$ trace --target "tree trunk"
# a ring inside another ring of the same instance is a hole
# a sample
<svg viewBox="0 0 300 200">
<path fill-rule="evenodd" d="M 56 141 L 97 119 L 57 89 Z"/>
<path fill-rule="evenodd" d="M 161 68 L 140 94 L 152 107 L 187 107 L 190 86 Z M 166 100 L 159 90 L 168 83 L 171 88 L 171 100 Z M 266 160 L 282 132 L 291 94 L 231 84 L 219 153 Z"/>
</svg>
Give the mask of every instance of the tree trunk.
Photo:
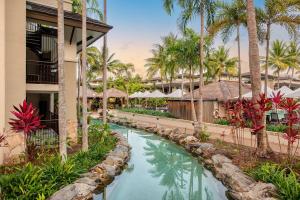
<svg viewBox="0 0 300 200">
<path fill-rule="evenodd" d="M 79 58 L 78 69 L 78 76 L 77 91 L 77 118 L 78 130 L 80 127 L 80 123 L 81 111 L 80 107 L 81 101 L 80 95 L 81 79 L 81 70 L 82 62 L 81 58 Z"/>
<path fill-rule="evenodd" d="M 249 44 L 249 62 L 251 78 L 252 94 L 253 94 L 252 101 L 255 102 L 259 99 L 259 96 L 261 88 L 261 77 L 260 68 L 259 55 L 258 40 L 256 22 L 255 10 L 253 2 L 253 0 L 247 0 L 247 17 Z M 264 138 L 263 130 L 256 132 L 257 140 L 257 154 L 261 156 L 265 155 L 266 153 L 266 144 Z M 262 125 L 263 124 L 262 120 L 258 120 L 258 125 Z M 255 104 L 258 110 L 258 104 Z"/>
<path fill-rule="evenodd" d="M 278 68 L 278 70 L 277 77 L 278 75 L 277 80 L 277 88 L 275 89 L 279 89 L 280 88 L 279 83 L 280 85 L 280 72 Z"/>
<path fill-rule="evenodd" d="M 103 117 L 103 123 L 106 124 L 107 122 L 107 112 L 106 114 L 107 108 L 107 35 L 104 35 L 103 44 L 103 107 L 102 111 Z M 107 2 L 108 1 L 104 0 L 104 23 L 108 22 L 107 21 Z"/>
<path fill-rule="evenodd" d="M 203 128 L 203 98 L 202 89 L 204 84 L 203 83 L 203 68 L 204 62 L 203 64 L 204 54 L 203 48 L 204 46 L 204 15 L 203 8 L 200 15 L 201 30 L 200 28 L 200 73 L 199 88 L 199 92 L 198 109 L 198 126 L 200 127 L 197 127 L 199 132 L 202 132 Z"/>
<path fill-rule="evenodd" d="M 294 72 L 295 68 L 293 66 L 292 69 L 292 75 L 290 79 L 289 86 L 290 89 L 291 87 L 294 74 Z"/>
<path fill-rule="evenodd" d="M 83 96 L 82 100 L 83 104 L 82 103 L 83 116 L 82 135 L 82 149 L 83 151 L 87 151 L 88 149 L 88 133 L 87 116 L 88 118 L 87 109 L 87 87 L 86 76 L 87 60 L 87 56 L 86 51 L 87 43 L 86 34 L 87 36 L 86 29 L 86 0 L 82 0 L 82 88 Z"/>
<path fill-rule="evenodd" d="M 182 73 L 181 80 L 182 78 L 181 83 L 181 100 L 183 97 L 184 92 L 183 94 L 184 91 L 184 76 L 183 71 L 182 69 Z"/>
<path fill-rule="evenodd" d="M 60 154 L 62 158 L 62 161 L 65 162 L 67 158 L 67 146 L 66 141 L 67 137 L 66 120 L 66 113 L 65 92 L 65 85 L 64 64 L 64 15 L 63 0 L 57 0 L 58 6 L 58 57 L 58 64 L 59 74 L 58 72 L 59 80 L 59 148 Z"/>
<path fill-rule="evenodd" d="M 269 23 L 267 23 L 267 27 L 266 40 L 266 58 L 265 62 L 266 62 L 265 70 L 265 74 L 264 89 L 264 93 L 267 94 L 268 82 L 268 76 L 269 60 L 269 53 L 270 37 L 270 32 L 271 24 Z"/>
<path fill-rule="evenodd" d="M 195 123 L 197 121 L 197 117 L 195 109 L 194 100 L 193 86 L 192 81 L 193 77 L 192 79 L 192 71 L 190 67 L 189 82 L 190 89 L 191 103 L 192 119 Z"/>
<path fill-rule="evenodd" d="M 241 68 L 241 54 L 240 50 L 241 52 L 240 47 L 240 25 L 238 22 L 237 31 L 237 35 L 238 51 L 238 71 L 239 87 L 239 99 L 243 98 L 242 97 L 242 83 Z"/>
</svg>

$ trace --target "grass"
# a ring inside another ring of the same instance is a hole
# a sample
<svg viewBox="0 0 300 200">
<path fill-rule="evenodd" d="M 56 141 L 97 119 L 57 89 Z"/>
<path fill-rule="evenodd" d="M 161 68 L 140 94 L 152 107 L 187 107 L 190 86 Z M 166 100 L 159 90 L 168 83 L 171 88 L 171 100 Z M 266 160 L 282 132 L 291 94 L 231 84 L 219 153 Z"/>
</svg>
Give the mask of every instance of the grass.
<svg viewBox="0 0 300 200">
<path fill-rule="evenodd" d="M 167 112 L 163 112 L 154 110 L 150 110 L 139 108 L 125 108 L 121 109 L 121 111 L 133 113 L 140 114 L 142 114 L 154 116 L 163 117 L 174 118 L 174 117 L 171 113 Z"/>
<path fill-rule="evenodd" d="M 99 163 L 104 159 L 106 154 L 112 149 L 113 149 L 116 143 L 116 138 L 115 138 L 109 134 L 106 135 L 102 134 L 108 131 L 103 128 L 99 125 L 92 125 L 89 129 L 89 149 L 86 153 L 81 151 L 69 156 L 66 162 L 62 165 L 61 158 L 57 154 L 45 156 L 46 155 L 41 155 L 39 159 L 44 159 L 38 166 L 32 163 L 28 163 L 22 166 L 15 167 L 12 174 L 5 174 L 0 176 L 0 199 L 18 199 L 23 200 L 32 199 L 41 200 L 45 199 L 64 186 L 73 182 L 83 173 L 87 172 L 92 167 Z"/>
<path fill-rule="evenodd" d="M 277 125 L 271 124 L 267 124 L 267 128 L 266 126 L 267 131 L 277 132 L 284 133 L 286 130 L 287 126 L 283 124 L 275 124 Z M 216 124 L 223 125 L 230 125 L 230 122 L 226 119 L 217 119 L 213 122 Z"/>
</svg>

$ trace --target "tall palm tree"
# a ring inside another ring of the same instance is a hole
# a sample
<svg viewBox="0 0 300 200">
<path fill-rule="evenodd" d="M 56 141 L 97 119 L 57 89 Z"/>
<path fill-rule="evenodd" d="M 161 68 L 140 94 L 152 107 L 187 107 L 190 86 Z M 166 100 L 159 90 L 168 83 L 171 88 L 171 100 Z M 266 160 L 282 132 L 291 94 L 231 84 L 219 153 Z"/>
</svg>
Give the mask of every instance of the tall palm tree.
<svg viewBox="0 0 300 200">
<path fill-rule="evenodd" d="M 246 1 L 244 0 L 234 0 L 230 3 L 226 2 L 218 2 L 217 6 L 219 10 L 216 17 L 214 22 L 209 28 L 209 32 L 213 35 L 218 32 L 221 32 L 224 42 L 227 42 L 229 38 L 234 30 L 236 31 L 236 38 L 238 49 L 238 66 L 239 88 L 239 97 L 240 99 L 242 95 L 241 68 L 241 60 L 240 37 L 240 27 L 242 26 L 246 26 L 247 21 L 246 12 Z"/>
<path fill-rule="evenodd" d="M 292 73 L 290 78 L 289 87 L 291 88 L 292 81 L 295 73 L 295 70 L 299 70 L 300 68 L 300 45 L 295 41 L 294 41 L 289 44 L 289 48 L 288 52 L 290 59 L 291 57 L 291 62 L 288 71 L 292 71 L 290 72 Z"/>
<path fill-rule="evenodd" d="M 259 56 L 258 37 L 257 30 L 256 15 L 253 0 L 247 0 L 247 25 L 249 41 L 249 64 L 251 79 L 252 97 L 252 101 L 255 102 L 259 99 L 259 96 L 261 88 L 261 82 L 260 63 Z M 261 130 L 256 133 L 257 139 L 257 153 L 260 155 L 265 155 L 267 150 L 265 140 L 266 138 L 263 130 Z M 259 120 L 258 123 L 259 125 L 263 125 L 263 120 Z M 259 105 L 254 105 L 257 106 Z"/>
<path fill-rule="evenodd" d="M 87 46 L 87 42 L 86 35 L 87 37 L 86 22 L 86 0 L 82 0 L 82 94 L 83 92 L 82 97 L 83 95 L 82 102 L 83 100 L 82 107 L 83 116 L 82 118 L 83 122 L 82 127 L 82 149 L 83 151 L 87 151 L 88 149 L 88 130 L 87 119 L 88 115 L 87 110 L 87 83 L 86 78 L 87 60 L 87 56 L 86 52 Z"/>
<path fill-rule="evenodd" d="M 105 33 L 103 40 L 103 110 L 102 108 L 103 123 L 106 124 L 107 122 L 107 112 L 106 114 L 107 108 L 107 36 Z M 104 0 L 104 19 L 104 23 L 108 22 L 107 21 L 107 2 L 108 1 Z"/>
<path fill-rule="evenodd" d="M 279 79 L 280 72 L 285 71 L 290 67 L 294 66 L 293 65 L 292 60 L 293 62 L 293 55 L 289 53 L 289 49 L 288 47 L 283 41 L 275 40 L 272 44 L 272 49 L 271 47 L 270 55 L 268 59 L 268 63 L 265 63 L 265 67 L 267 66 L 273 69 L 275 74 L 277 75 L 277 88 L 280 88 L 279 83 L 280 77 Z"/>
<path fill-rule="evenodd" d="M 209 66 L 208 71 L 212 71 L 209 73 L 215 78 L 219 77 L 219 82 L 221 79 L 222 74 L 226 74 L 229 76 L 237 75 L 236 74 L 237 70 L 236 68 L 236 64 L 238 61 L 238 59 L 236 58 L 229 58 L 229 49 L 225 49 L 225 48 L 226 47 L 222 46 L 221 47 L 212 53 L 212 54 L 208 60 L 209 64 L 207 65 Z"/>
<path fill-rule="evenodd" d="M 195 134 L 198 134 L 198 131 L 202 132 L 203 128 L 203 97 L 202 90 L 204 83 L 203 79 L 204 63 L 204 41 L 205 33 L 204 29 L 205 25 L 205 16 L 207 20 L 206 25 L 209 26 L 213 20 L 214 14 L 214 10 L 215 6 L 213 0 L 184 0 L 186 1 L 180 0 L 181 1 L 173 0 L 163 0 L 165 9 L 167 13 L 171 14 L 174 8 L 174 4 L 176 1 L 182 10 L 181 16 L 179 22 L 180 20 L 180 27 L 184 30 L 188 22 L 196 16 L 200 16 L 200 33 L 199 54 L 200 66 L 199 71 L 200 77 L 199 86 L 198 117 L 198 124 L 200 130 L 196 130 Z"/>
<path fill-rule="evenodd" d="M 66 124 L 67 126 L 66 119 L 66 114 L 65 89 L 64 58 L 64 15 L 63 0 L 59 0 L 57 1 L 58 13 L 58 44 L 58 55 L 59 83 L 59 148 L 60 154 L 62 158 L 62 161 L 65 162 L 67 158 L 67 146 L 66 141 L 67 135 Z"/>
<path fill-rule="evenodd" d="M 297 9 L 297 6 L 299 6 L 299 2 L 297 3 L 298 0 L 265 0 L 265 5 L 264 9 L 261 13 L 262 17 L 261 18 L 261 22 L 259 23 L 262 23 L 266 25 L 266 51 L 265 64 L 266 62 L 265 71 L 265 94 L 267 91 L 268 80 L 269 58 L 270 45 L 271 33 L 271 29 L 272 25 L 279 25 L 283 27 L 288 31 L 290 35 L 295 36 L 297 35 L 297 27 L 299 26 L 300 22 L 300 17 L 299 12 L 293 12 L 293 10 Z"/>
<path fill-rule="evenodd" d="M 166 73 L 166 68 L 165 49 L 162 45 L 158 44 L 155 44 L 154 46 L 155 48 L 151 50 L 152 56 L 152 57 L 146 59 L 146 63 L 145 65 L 147 73 L 147 78 L 150 79 L 151 79 L 157 75 L 159 75 L 162 83 L 162 89 L 165 94 L 164 82 L 167 78 Z"/>
</svg>

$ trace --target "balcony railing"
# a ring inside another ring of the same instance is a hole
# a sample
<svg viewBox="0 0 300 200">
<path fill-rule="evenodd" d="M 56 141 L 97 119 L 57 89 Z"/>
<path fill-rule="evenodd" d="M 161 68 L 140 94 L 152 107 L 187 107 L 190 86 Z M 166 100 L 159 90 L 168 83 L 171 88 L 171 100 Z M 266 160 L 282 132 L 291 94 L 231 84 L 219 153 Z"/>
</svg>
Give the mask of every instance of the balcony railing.
<svg viewBox="0 0 300 200">
<path fill-rule="evenodd" d="M 58 145 L 59 136 L 58 131 L 58 119 L 53 119 L 55 120 L 41 120 L 41 123 L 44 127 L 30 134 L 28 138 L 28 142 L 31 143 L 35 144 L 37 146 L 46 146 L 44 145 L 51 147 Z"/>
<path fill-rule="evenodd" d="M 34 61 L 26 61 L 26 81 L 27 83 L 44 84 L 58 84 L 58 67 L 57 62 Z"/>
</svg>

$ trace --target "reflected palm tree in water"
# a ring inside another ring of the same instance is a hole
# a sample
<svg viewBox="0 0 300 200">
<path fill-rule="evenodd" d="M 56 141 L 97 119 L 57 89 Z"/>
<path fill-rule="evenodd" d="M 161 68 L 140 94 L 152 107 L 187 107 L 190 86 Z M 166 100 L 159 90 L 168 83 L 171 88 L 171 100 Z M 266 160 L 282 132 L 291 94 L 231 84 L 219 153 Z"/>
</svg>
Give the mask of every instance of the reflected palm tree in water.
<svg viewBox="0 0 300 200">
<path fill-rule="evenodd" d="M 205 175 L 203 167 L 195 165 L 197 164 L 190 160 L 188 156 L 179 152 L 178 153 L 178 149 L 167 143 L 163 143 L 155 144 L 154 142 L 146 141 L 146 147 L 144 147 L 145 153 L 147 157 L 147 162 L 151 164 L 154 168 L 149 171 L 153 177 L 161 177 L 160 184 L 167 187 L 169 189 L 163 194 L 162 200 L 182 200 L 186 199 L 184 194 L 186 190 L 188 193 L 187 198 L 190 200 L 203 200 L 202 187 L 202 176 Z M 214 198 L 207 188 L 205 188 L 206 200 L 210 200 Z"/>
</svg>

